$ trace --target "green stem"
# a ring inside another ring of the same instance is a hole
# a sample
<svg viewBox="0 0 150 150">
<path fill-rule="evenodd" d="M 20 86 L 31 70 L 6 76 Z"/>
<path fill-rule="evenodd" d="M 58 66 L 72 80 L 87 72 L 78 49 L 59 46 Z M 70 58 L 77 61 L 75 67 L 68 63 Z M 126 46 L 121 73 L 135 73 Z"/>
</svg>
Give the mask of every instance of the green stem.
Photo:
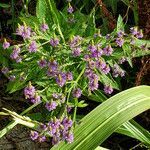
<svg viewBox="0 0 150 150">
<path fill-rule="evenodd" d="M 75 106 L 74 111 L 73 118 L 74 128 L 75 126 L 76 116 L 77 110 L 77 106 Z"/>
</svg>

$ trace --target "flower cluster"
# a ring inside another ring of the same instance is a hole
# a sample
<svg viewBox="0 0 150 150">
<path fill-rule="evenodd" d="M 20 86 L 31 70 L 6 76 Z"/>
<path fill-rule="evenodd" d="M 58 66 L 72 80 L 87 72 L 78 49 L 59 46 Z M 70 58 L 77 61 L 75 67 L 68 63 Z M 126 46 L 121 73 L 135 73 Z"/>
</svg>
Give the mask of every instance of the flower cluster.
<svg viewBox="0 0 150 150">
<path fill-rule="evenodd" d="M 40 28 L 43 32 L 46 32 L 49 28 L 47 24 L 45 23 L 43 23 Z"/>
<path fill-rule="evenodd" d="M 129 29 L 131 30 L 130 31 L 133 36 L 139 39 L 143 38 L 143 34 L 142 30 L 139 30 L 139 32 L 137 27 L 133 27 Z"/>
<path fill-rule="evenodd" d="M 104 92 L 107 94 L 111 94 L 113 92 L 113 88 L 111 86 L 105 85 L 104 88 Z"/>
<path fill-rule="evenodd" d="M 74 89 L 73 92 L 73 97 L 78 98 L 81 96 L 82 92 L 80 88 L 76 88 L 78 89 Z"/>
<path fill-rule="evenodd" d="M 124 31 L 120 30 L 117 34 L 117 36 L 116 41 L 115 41 L 118 46 L 121 47 L 123 47 L 121 46 L 125 43 L 124 42 L 123 36 L 125 35 Z"/>
<path fill-rule="evenodd" d="M 121 76 L 121 77 L 125 76 L 125 72 L 118 66 L 120 65 L 115 64 L 113 67 L 113 76 L 116 77 Z"/>
<path fill-rule="evenodd" d="M 1 70 L 1 71 L 3 74 L 7 74 L 9 71 L 9 69 L 8 68 L 4 66 Z"/>
<path fill-rule="evenodd" d="M 34 86 L 31 85 L 31 83 L 30 81 L 27 87 L 25 87 L 24 92 L 25 98 L 27 99 L 31 99 L 29 100 L 33 103 L 37 103 L 41 101 L 41 98 L 37 93 Z"/>
<path fill-rule="evenodd" d="M 37 45 L 36 41 L 32 41 L 29 45 L 28 50 L 30 53 L 38 51 L 37 50 Z"/>
<path fill-rule="evenodd" d="M 57 38 L 52 38 L 50 41 L 51 46 L 54 47 L 58 46 L 59 44 L 59 39 Z"/>
<path fill-rule="evenodd" d="M 64 117 L 61 119 L 57 119 L 56 117 L 52 119 L 48 123 L 41 126 L 42 132 L 40 135 L 37 131 L 31 131 L 31 132 L 30 136 L 32 140 L 39 140 L 37 141 L 42 142 L 46 141 L 46 136 L 48 136 L 52 137 L 52 143 L 53 145 L 57 144 L 61 141 L 65 141 L 69 143 L 72 143 L 74 139 L 73 133 L 72 131 L 73 121 L 70 119 L 72 118 Z"/>
<path fill-rule="evenodd" d="M 48 68 L 47 75 L 55 78 L 57 84 L 61 87 L 63 87 L 65 85 L 66 81 L 69 81 L 73 79 L 72 74 L 71 72 L 61 72 L 58 67 L 58 63 L 54 60 L 50 61 L 48 63 Z"/>
<path fill-rule="evenodd" d="M 94 71 L 88 68 L 85 70 L 85 76 L 87 77 L 89 81 L 88 86 L 91 91 L 97 90 L 98 88 L 98 82 L 99 78 L 97 74 L 94 73 Z"/>
<path fill-rule="evenodd" d="M 10 58 L 16 61 L 17 63 L 22 61 L 22 59 L 19 55 L 21 50 L 20 49 L 18 46 L 14 46 L 13 51 L 10 56 Z"/>
<path fill-rule="evenodd" d="M 22 25 L 19 25 L 16 31 L 16 34 L 19 35 L 24 39 L 29 39 L 31 37 L 32 33 L 31 28 L 27 26 L 26 25 L 26 24 Z"/>
<path fill-rule="evenodd" d="M 57 106 L 62 104 L 65 103 L 65 96 L 61 93 L 53 93 L 52 96 L 51 101 L 46 103 L 46 105 L 45 106 L 48 111 L 50 111 L 55 110 Z"/>
<path fill-rule="evenodd" d="M 82 38 L 79 36 L 74 36 L 69 43 L 69 45 L 72 51 L 72 55 L 75 57 L 80 56 L 82 49 L 81 48 L 81 44 Z"/>
</svg>

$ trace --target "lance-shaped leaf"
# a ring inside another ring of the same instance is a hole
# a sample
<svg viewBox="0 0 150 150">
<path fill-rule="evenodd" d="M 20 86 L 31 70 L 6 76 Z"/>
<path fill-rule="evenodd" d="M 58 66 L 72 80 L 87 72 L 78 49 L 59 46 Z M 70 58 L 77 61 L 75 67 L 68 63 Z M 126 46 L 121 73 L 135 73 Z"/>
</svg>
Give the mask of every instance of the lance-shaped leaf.
<svg viewBox="0 0 150 150">
<path fill-rule="evenodd" d="M 122 92 L 112 97 L 103 103 L 92 111 L 82 119 L 80 124 L 75 128 L 75 138 L 73 143 L 71 144 L 61 143 L 58 145 L 53 147 L 52 150 L 58 149 L 73 150 L 77 150 L 84 149 L 89 150 L 94 149 L 99 145 L 103 143 L 114 131 L 124 123 L 134 117 L 150 108 L 150 87 L 148 86 L 140 86 L 138 87 L 132 88 L 128 90 Z M 150 146 L 150 139 L 148 142 Z"/>
</svg>

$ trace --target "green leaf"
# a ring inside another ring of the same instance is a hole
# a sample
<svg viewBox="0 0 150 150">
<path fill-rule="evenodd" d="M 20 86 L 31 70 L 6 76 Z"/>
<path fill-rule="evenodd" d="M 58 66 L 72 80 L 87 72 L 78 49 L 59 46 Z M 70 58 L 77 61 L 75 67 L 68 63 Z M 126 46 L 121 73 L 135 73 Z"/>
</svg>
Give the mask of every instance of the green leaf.
<svg viewBox="0 0 150 150">
<path fill-rule="evenodd" d="M 47 7 L 46 2 L 45 0 L 44 0 L 39 0 L 37 1 L 36 10 L 36 15 L 40 22 L 41 23 L 44 21 L 42 20 L 46 18 Z"/>
<path fill-rule="evenodd" d="M 113 88 L 119 90 L 119 86 L 117 82 L 112 78 L 111 78 L 108 76 L 102 73 L 100 76 L 100 81 L 105 85 L 109 85 Z"/>
<path fill-rule="evenodd" d="M 82 108 L 87 106 L 89 104 L 83 103 L 86 101 L 83 100 L 79 102 L 78 101 L 77 107 L 78 107 Z"/>
<path fill-rule="evenodd" d="M 139 21 L 138 10 L 138 4 L 137 0 L 134 0 L 133 2 L 134 4 L 133 11 L 135 24 L 138 25 Z"/>
<path fill-rule="evenodd" d="M 6 91 L 10 93 L 16 92 L 18 90 L 22 89 L 25 85 L 25 81 L 21 81 L 18 79 L 14 80 L 16 81 L 11 81 L 7 84 L 7 88 Z"/>
<path fill-rule="evenodd" d="M 131 47 L 129 43 L 127 43 L 123 45 L 122 48 L 124 52 L 124 53 L 127 57 L 127 60 L 130 66 L 133 67 L 131 54 L 132 52 L 132 51 Z"/>
<path fill-rule="evenodd" d="M 81 124 L 76 127 L 75 130 L 75 139 L 73 143 L 71 144 L 67 144 L 63 142 L 62 142 L 57 146 L 53 146 L 52 150 L 60 149 L 71 150 L 76 149 L 74 150 L 79 150 L 83 149 L 90 150 L 95 148 L 99 145 L 103 143 L 117 128 L 127 121 L 150 108 L 150 87 L 148 86 L 138 86 L 140 87 L 135 87 L 122 92 L 110 98 L 92 111 L 81 120 Z M 145 144 L 150 145 L 150 140 L 148 139 L 147 143 Z"/>
<path fill-rule="evenodd" d="M 123 19 L 120 14 L 117 21 L 117 32 L 120 30 L 124 30 L 124 26 Z"/>
<path fill-rule="evenodd" d="M 119 133 L 135 138 L 146 144 L 147 143 L 149 143 L 150 142 L 149 138 L 150 140 L 150 133 L 145 129 L 133 120 L 129 120 L 131 121 L 126 122 L 120 127 L 115 131 L 118 133 Z"/>
<path fill-rule="evenodd" d="M 36 24 L 37 28 L 39 26 L 39 22 L 38 18 L 34 17 L 36 16 L 31 16 L 29 17 L 20 17 L 20 19 L 21 21 L 26 23 L 28 27 L 29 26 L 32 27 L 32 28 L 35 27 Z"/>
<path fill-rule="evenodd" d="M 93 10 L 89 17 L 88 22 L 87 28 L 86 28 L 85 32 L 85 36 L 93 36 L 95 32 L 95 26 L 96 28 L 95 21 L 95 9 L 93 9 Z"/>
<path fill-rule="evenodd" d="M 7 8 L 11 7 L 10 6 L 9 4 L 1 3 L 0 2 L 0 7 Z"/>
</svg>

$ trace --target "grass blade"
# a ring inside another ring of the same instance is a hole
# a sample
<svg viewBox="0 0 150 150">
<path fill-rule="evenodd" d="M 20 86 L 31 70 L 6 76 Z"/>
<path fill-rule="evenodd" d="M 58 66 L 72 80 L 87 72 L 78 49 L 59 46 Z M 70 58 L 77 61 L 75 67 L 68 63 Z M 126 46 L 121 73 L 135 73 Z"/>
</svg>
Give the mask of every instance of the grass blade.
<svg viewBox="0 0 150 150">
<path fill-rule="evenodd" d="M 150 95 L 149 90 L 150 92 L 150 87 L 148 86 L 141 86 L 133 88 L 120 93 L 112 97 L 103 103 L 91 112 L 81 120 L 81 124 L 76 127 L 75 132 L 75 141 L 71 144 L 60 143 L 57 147 L 53 147 L 52 150 L 58 149 L 73 150 L 78 150 L 83 149 L 90 150 L 95 148 L 102 143 L 106 139 L 120 126 L 127 121 L 146 110 L 150 109 Z M 150 140 L 146 142 L 148 143 L 146 144 L 150 145 Z"/>
</svg>

